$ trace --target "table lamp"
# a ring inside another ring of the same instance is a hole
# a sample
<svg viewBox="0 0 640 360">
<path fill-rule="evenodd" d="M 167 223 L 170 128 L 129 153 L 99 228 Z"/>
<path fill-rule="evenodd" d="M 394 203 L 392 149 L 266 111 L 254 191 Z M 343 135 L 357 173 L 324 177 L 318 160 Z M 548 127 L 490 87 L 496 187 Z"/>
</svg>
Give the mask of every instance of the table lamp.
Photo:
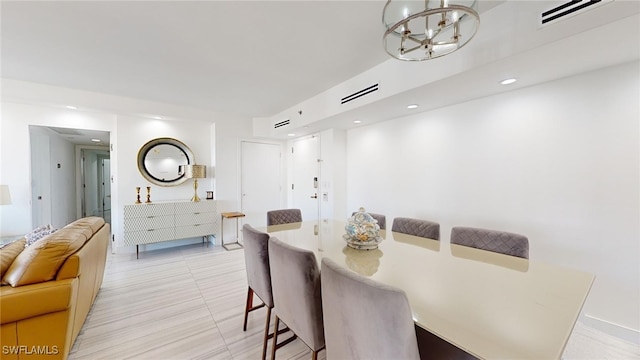
<svg viewBox="0 0 640 360">
<path fill-rule="evenodd" d="M 198 183 L 197 180 L 199 178 L 206 178 L 206 165 L 185 165 L 185 178 L 193 178 L 194 180 L 193 186 L 194 190 L 194 195 L 190 201 L 197 202 L 201 201 L 197 194 Z"/>
<path fill-rule="evenodd" d="M 8 185 L 0 185 L 0 205 L 9 205 L 12 203 L 9 189 Z"/>
</svg>

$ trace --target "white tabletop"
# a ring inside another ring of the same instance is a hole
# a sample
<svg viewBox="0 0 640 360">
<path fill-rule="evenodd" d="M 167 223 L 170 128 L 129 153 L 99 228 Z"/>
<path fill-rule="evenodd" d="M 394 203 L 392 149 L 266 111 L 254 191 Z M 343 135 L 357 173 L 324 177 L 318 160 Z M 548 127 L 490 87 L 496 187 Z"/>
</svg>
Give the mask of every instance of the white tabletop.
<svg viewBox="0 0 640 360">
<path fill-rule="evenodd" d="M 594 275 L 553 265 L 442 242 L 381 230 L 384 239 L 377 250 L 355 250 L 347 247 L 343 237 L 345 221 L 325 220 L 321 222 L 308 222 L 271 226 L 262 229 L 286 243 L 315 252 L 318 262 L 323 257 L 328 257 L 348 268 L 372 279 L 405 290 L 411 306 L 415 322 L 425 329 L 477 357 L 488 359 L 560 359 L 594 279 Z"/>
</svg>

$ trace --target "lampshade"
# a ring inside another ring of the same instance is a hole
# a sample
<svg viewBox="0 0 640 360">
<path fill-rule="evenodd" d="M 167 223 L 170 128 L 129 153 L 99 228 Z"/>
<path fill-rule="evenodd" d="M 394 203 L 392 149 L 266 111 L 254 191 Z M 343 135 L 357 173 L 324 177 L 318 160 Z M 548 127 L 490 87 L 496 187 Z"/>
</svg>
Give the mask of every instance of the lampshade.
<svg viewBox="0 0 640 360">
<path fill-rule="evenodd" d="M 9 189 L 8 185 L 0 185 L 0 205 L 8 205 L 12 203 Z"/>
<path fill-rule="evenodd" d="M 430 0 L 414 1 L 388 0 L 383 10 L 383 23 L 386 28 L 383 38 L 384 47 L 388 54 L 397 59 L 409 61 L 418 61 L 431 59 L 446 55 L 462 47 L 470 41 L 477 31 L 480 21 L 477 11 L 477 1 L 473 0 Z"/>
<path fill-rule="evenodd" d="M 185 169 L 185 177 L 188 178 L 206 178 L 206 166 L 204 165 L 186 165 L 184 171 Z"/>
</svg>

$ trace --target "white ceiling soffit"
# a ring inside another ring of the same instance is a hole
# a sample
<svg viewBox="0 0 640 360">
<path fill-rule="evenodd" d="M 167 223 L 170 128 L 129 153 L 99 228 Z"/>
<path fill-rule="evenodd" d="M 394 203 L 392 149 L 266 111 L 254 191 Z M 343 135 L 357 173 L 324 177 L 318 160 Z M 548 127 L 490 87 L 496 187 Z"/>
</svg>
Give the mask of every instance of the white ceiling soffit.
<svg viewBox="0 0 640 360">
<path fill-rule="evenodd" d="M 481 25 L 474 39 L 461 50 L 441 58 L 422 62 L 406 62 L 390 59 L 316 96 L 298 104 L 266 120 L 273 122 L 285 118 L 291 119 L 291 125 L 286 131 L 304 135 L 332 127 L 339 128 L 353 127 L 353 120 L 358 119 L 367 124 L 409 114 L 405 106 L 411 103 L 420 103 L 419 111 L 424 111 L 596 69 L 639 59 L 640 55 L 640 1 L 607 1 L 604 6 L 596 6 L 546 26 L 540 26 L 540 15 L 562 3 L 557 1 L 509 1 L 481 14 Z M 379 91 L 342 105 L 343 96 L 371 84 L 379 84 Z M 500 80 L 513 76 L 519 77 L 518 83 L 505 87 L 498 84 Z M 255 134 L 261 136 L 283 137 L 284 132 L 271 128 L 270 133 Z M 256 131 L 264 131 L 265 127 L 255 126 Z"/>
</svg>

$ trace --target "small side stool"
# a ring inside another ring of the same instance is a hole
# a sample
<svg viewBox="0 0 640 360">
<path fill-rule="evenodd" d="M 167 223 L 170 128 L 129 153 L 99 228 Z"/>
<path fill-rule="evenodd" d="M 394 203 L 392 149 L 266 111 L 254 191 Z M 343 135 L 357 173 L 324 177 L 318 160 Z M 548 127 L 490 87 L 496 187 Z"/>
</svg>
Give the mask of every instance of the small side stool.
<svg viewBox="0 0 640 360">
<path fill-rule="evenodd" d="M 221 223 L 221 246 L 227 250 L 236 250 L 244 247 L 239 243 L 238 222 L 239 218 L 245 217 L 245 214 L 238 212 L 224 212 L 220 214 L 222 218 Z M 236 220 L 236 241 L 231 243 L 225 244 L 223 239 L 224 235 L 224 219 L 233 219 L 234 217 Z"/>
</svg>

